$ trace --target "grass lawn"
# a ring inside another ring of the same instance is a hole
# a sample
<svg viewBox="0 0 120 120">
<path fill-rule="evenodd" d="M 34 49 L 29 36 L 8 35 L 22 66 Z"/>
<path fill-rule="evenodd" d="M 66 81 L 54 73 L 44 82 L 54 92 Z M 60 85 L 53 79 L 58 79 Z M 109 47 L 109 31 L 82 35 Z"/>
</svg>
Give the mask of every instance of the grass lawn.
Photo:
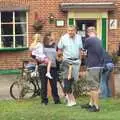
<svg viewBox="0 0 120 120">
<path fill-rule="evenodd" d="M 120 120 L 120 99 L 113 99 L 101 100 L 101 111 L 96 113 L 91 113 L 84 109 L 82 109 L 80 108 L 80 104 L 86 102 L 86 98 L 81 98 L 77 99 L 78 104 L 77 106 L 69 107 L 65 106 L 64 102 L 63 104 L 55 105 L 51 99 L 49 103 L 46 107 L 40 104 L 40 99 L 38 98 L 33 98 L 35 99 L 21 101 L 7 100 L 1 100 L 0 103 L 0 120 Z"/>
</svg>

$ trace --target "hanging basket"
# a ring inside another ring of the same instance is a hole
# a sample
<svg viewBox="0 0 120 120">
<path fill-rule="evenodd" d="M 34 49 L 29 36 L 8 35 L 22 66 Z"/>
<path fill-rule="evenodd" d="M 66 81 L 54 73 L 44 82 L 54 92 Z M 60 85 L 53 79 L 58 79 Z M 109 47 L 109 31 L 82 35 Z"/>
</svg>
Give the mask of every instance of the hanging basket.
<svg viewBox="0 0 120 120">
<path fill-rule="evenodd" d="M 34 30 L 37 32 L 41 31 L 43 27 L 43 24 L 41 20 L 36 20 L 33 25 Z"/>
</svg>

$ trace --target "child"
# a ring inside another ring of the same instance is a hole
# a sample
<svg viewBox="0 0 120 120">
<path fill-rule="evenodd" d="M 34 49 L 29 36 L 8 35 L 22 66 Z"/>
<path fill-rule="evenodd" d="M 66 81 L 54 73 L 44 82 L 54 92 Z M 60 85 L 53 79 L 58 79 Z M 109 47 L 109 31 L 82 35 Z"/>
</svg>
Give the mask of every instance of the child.
<svg viewBox="0 0 120 120">
<path fill-rule="evenodd" d="M 65 65 L 68 69 L 66 78 L 68 79 L 64 81 L 64 84 L 68 85 L 65 87 L 64 85 L 64 90 L 63 90 L 65 97 L 65 101 L 67 102 L 67 106 L 71 106 L 76 105 L 75 99 L 74 98 L 72 94 L 71 93 L 73 80 L 72 76 L 73 66 L 71 62 L 67 61 L 66 60 L 64 65 L 64 62 L 62 67 L 65 67 Z M 57 59 L 61 61 L 62 60 L 62 56 L 63 55 L 59 54 L 57 55 Z"/>
<path fill-rule="evenodd" d="M 40 38 L 40 34 L 35 34 L 35 36 L 33 38 L 33 43 L 31 44 L 30 49 L 32 52 L 32 57 L 36 59 L 39 63 L 43 63 L 47 64 L 47 70 L 46 77 L 49 77 L 47 78 L 52 79 L 52 77 L 50 73 L 51 64 L 52 62 L 44 53 L 43 48 L 43 44 Z"/>
</svg>

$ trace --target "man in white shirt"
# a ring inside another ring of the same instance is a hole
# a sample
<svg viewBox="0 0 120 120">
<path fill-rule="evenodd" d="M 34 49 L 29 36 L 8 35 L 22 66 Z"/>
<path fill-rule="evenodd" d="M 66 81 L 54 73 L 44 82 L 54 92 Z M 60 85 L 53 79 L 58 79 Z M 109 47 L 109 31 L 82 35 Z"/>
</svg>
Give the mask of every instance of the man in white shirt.
<svg viewBox="0 0 120 120">
<path fill-rule="evenodd" d="M 80 54 L 81 48 L 83 48 L 81 36 L 77 34 L 76 35 L 76 31 L 75 26 L 69 26 L 67 29 L 67 33 L 61 37 L 61 38 L 58 44 L 58 55 L 63 54 L 63 68 L 64 76 L 63 74 L 64 80 L 64 87 L 66 95 L 68 102 L 67 106 L 72 106 L 76 104 L 75 98 L 74 97 L 72 93 L 72 88 L 73 82 L 74 80 L 78 80 L 79 73 L 81 61 L 80 58 Z M 69 66 L 72 65 L 71 77 L 70 79 L 68 78 L 69 74 Z"/>
</svg>

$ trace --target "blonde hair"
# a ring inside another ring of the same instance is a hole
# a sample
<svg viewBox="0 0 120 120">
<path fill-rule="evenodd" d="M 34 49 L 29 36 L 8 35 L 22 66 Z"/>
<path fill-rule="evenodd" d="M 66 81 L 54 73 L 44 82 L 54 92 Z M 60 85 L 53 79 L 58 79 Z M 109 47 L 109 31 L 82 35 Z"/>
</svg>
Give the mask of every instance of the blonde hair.
<svg viewBox="0 0 120 120">
<path fill-rule="evenodd" d="M 33 42 L 42 42 L 41 39 L 41 35 L 37 33 L 33 36 Z"/>
<path fill-rule="evenodd" d="M 42 42 L 41 37 L 41 35 L 37 33 L 33 36 L 33 41 L 30 46 L 31 49 L 35 47 L 38 42 Z"/>
</svg>

